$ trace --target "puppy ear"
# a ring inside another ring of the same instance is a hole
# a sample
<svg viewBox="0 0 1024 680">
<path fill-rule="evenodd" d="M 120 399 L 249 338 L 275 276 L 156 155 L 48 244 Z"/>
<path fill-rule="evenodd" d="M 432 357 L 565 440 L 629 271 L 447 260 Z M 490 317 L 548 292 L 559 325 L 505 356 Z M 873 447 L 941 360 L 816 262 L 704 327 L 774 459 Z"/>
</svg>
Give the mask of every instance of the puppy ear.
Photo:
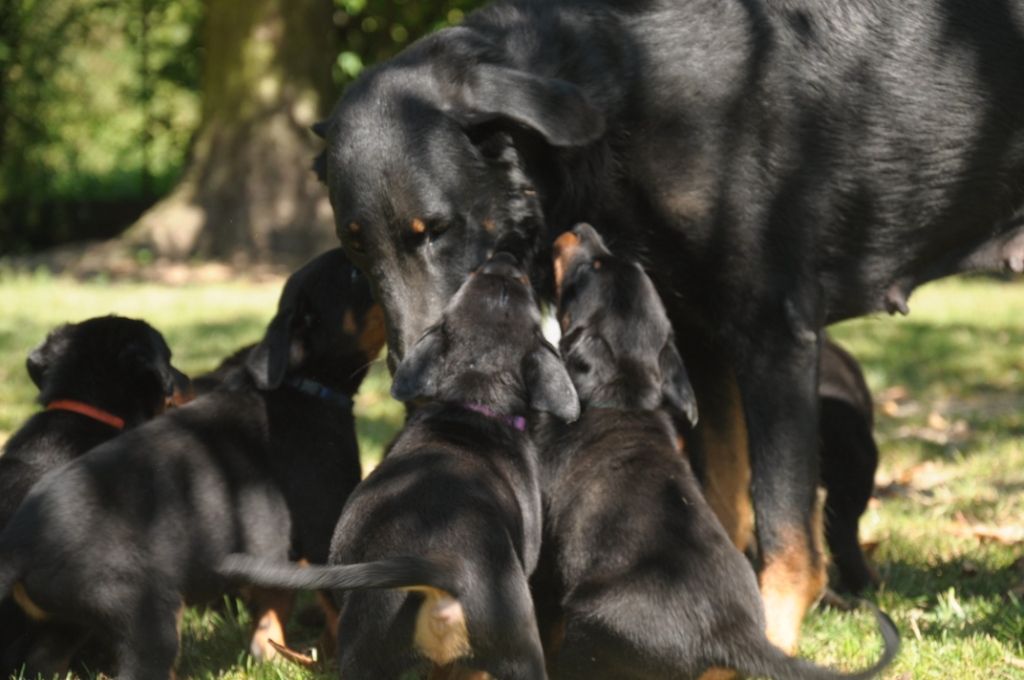
<svg viewBox="0 0 1024 680">
<path fill-rule="evenodd" d="M 440 358 L 444 350 L 444 338 L 441 325 L 437 325 L 428 330 L 417 342 L 399 365 L 393 377 L 391 393 L 396 400 L 404 402 L 420 397 L 433 397 L 437 395 L 438 383 L 440 372 Z"/>
<path fill-rule="evenodd" d="M 691 426 L 696 426 L 698 419 L 697 402 L 684 365 L 671 336 L 661 351 L 659 357 L 659 365 L 662 382 L 662 394 L 665 401 L 680 412 L 685 415 Z"/>
<path fill-rule="evenodd" d="M 49 333 L 44 341 L 31 350 L 26 359 L 26 369 L 31 379 L 39 390 L 43 390 L 47 372 L 68 348 L 72 328 L 72 324 L 63 324 Z"/>
<path fill-rule="evenodd" d="M 531 409 L 551 413 L 565 422 L 572 422 L 578 419 L 580 414 L 580 405 L 576 390 L 562 361 L 550 345 L 543 343 L 542 347 L 525 357 L 524 374 Z"/>
<path fill-rule="evenodd" d="M 605 133 L 605 120 L 601 112 L 589 102 L 581 89 L 566 81 L 555 78 L 546 78 L 522 71 L 494 65 L 483 64 L 474 68 L 468 82 L 463 89 L 463 104 L 467 110 L 459 113 L 465 114 L 465 123 L 476 124 L 503 117 L 528 126 L 538 132 L 553 146 L 564 147 L 582 146 L 598 139 Z"/>
<path fill-rule="evenodd" d="M 121 373 L 121 378 L 137 390 L 143 390 L 138 394 L 156 397 L 170 398 L 174 395 L 176 382 L 176 371 L 161 350 L 166 347 L 156 331 L 150 330 L 155 337 L 150 337 L 146 343 L 138 340 L 127 344 L 118 352 L 117 363 Z"/>
<path fill-rule="evenodd" d="M 252 349 L 246 360 L 246 368 L 259 389 L 267 390 L 279 388 L 290 365 L 293 334 L 293 320 L 295 316 L 295 309 L 289 306 L 279 310 L 278 314 L 272 319 L 262 340 Z"/>
<path fill-rule="evenodd" d="M 161 383 L 165 396 L 169 398 L 188 390 L 191 386 L 189 378 L 173 366 L 170 361 L 171 351 L 162 335 L 154 328 L 148 327 L 152 351 L 147 355 L 149 368 L 157 374 Z"/>
</svg>

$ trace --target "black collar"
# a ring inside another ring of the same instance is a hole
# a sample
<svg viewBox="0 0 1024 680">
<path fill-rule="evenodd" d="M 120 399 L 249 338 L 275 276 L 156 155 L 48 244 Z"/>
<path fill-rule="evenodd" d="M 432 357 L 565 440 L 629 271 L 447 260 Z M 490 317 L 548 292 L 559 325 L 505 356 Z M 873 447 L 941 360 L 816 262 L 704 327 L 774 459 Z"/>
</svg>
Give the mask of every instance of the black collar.
<svg viewBox="0 0 1024 680">
<path fill-rule="evenodd" d="M 350 395 L 337 391 L 311 379 L 296 376 L 289 378 L 285 381 L 287 385 L 305 394 L 322 399 L 346 410 L 351 410 L 353 406 L 353 401 Z"/>
</svg>

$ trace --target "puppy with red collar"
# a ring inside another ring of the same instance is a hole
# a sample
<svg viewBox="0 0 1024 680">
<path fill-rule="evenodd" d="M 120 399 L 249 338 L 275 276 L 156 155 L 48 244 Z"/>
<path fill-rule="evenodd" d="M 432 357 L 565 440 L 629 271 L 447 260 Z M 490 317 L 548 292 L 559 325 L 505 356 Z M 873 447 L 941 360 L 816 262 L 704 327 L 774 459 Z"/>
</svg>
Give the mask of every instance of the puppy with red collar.
<svg viewBox="0 0 1024 680">
<path fill-rule="evenodd" d="M 144 321 L 110 315 L 59 326 L 28 354 L 26 365 L 29 376 L 39 390 L 38 400 L 45 409 L 30 417 L 8 440 L 0 457 L 0 530 L 6 525 L 33 485 L 46 473 L 67 464 L 92 448 L 160 414 L 168 403 L 179 401 L 189 390 L 189 379 L 171 364 L 171 351 L 160 333 Z M 20 653 L 17 649 L 26 644 L 27 619 L 9 598 L 0 603 L 0 656 L 6 669 Z"/>
<path fill-rule="evenodd" d="M 63 673 L 71 653 L 89 636 L 113 646 L 120 677 L 166 680 L 172 671 L 179 648 L 178 625 L 183 604 L 219 597 L 227 585 L 213 570 L 228 553 L 243 551 L 273 557 L 325 562 L 333 529 L 349 491 L 359 482 L 361 470 L 351 408 L 353 395 L 384 342 L 380 308 L 374 304 L 368 286 L 338 248 L 320 255 L 288 278 L 275 315 L 260 342 L 216 390 L 97 447 L 37 482 L 0 536 L 0 594 L 13 593 L 16 602 L 48 632 L 26 654 L 27 675 Z M 279 625 L 275 625 L 276 642 L 283 642 Z"/>
<path fill-rule="evenodd" d="M 562 354 L 582 404 L 582 417 L 574 424 L 544 423 L 536 429 L 542 453 L 545 512 L 544 548 L 535 583 L 535 594 L 548 644 L 553 678 L 560 680 L 671 680 L 696 677 L 713 667 L 724 667 L 757 677 L 826 679 L 871 677 L 889 663 L 898 648 L 898 636 L 889 618 L 879 615 L 885 647 L 881 660 L 864 672 L 845 675 L 789 657 L 766 640 L 764 613 L 754 573 L 744 556 L 734 547 L 704 499 L 693 472 L 677 448 L 673 416 L 696 421 L 696 405 L 664 308 L 649 278 L 637 264 L 614 257 L 591 226 L 581 224 L 555 241 L 555 268 Z"/>
<path fill-rule="evenodd" d="M 39 390 L 38 400 L 46 409 L 29 418 L 8 440 L 0 457 L 0 528 L 5 526 L 32 485 L 46 472 L 64 465 L 95 446 L 163 412 L 166 405 L 188 392 L 188 378 L 171 365 L 171 351 L 160 333 L 144 321 L 115 316 L 105 316 L 62 325 L 50 332 L 42 343 L 30 352 L 26 361 L 28 374 Z"/>
</svg>

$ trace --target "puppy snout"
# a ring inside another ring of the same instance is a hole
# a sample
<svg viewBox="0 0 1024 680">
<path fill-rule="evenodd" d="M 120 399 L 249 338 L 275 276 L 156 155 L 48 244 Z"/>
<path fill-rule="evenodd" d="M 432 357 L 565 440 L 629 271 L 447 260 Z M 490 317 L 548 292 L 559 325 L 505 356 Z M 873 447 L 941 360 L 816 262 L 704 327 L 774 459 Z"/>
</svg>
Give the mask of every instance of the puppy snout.
<svg viewBox="0 0 1024 680">
<path fill-rule="evenodd" d="M 190 378 L 185 374 L 173 367 L 170 368 L 173 376 L 173 386 L 171 392 L 166 398 L 166 407 L 177 407 L 182 406 L 194 399 L 195 395 L 194 389 Z"/>
<path fill-rule="evenodd" d="M 478 270 L 483 274 L 498 276 L 506 278 L 521 278 L 523 274 L 516 259 L 510 253 L 502 251 L 496 254 Z"/>
</svg>

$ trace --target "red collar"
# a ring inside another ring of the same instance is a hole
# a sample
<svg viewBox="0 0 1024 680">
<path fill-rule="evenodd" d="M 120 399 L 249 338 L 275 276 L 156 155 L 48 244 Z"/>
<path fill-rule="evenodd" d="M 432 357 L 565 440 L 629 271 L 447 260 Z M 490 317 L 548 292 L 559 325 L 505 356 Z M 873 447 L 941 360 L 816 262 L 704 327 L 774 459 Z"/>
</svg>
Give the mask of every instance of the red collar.
<svg viewBox="0 0 1024 680">
<path fill-rule="evenodd" d="M 120 430 L 124 430 L 125 424 L 124 419 L 85 403 L 73 400 L 55 400 L 46 406 L 46 410 L 61 410 L 73 412 L 86 416 Z"/>
</svg>

